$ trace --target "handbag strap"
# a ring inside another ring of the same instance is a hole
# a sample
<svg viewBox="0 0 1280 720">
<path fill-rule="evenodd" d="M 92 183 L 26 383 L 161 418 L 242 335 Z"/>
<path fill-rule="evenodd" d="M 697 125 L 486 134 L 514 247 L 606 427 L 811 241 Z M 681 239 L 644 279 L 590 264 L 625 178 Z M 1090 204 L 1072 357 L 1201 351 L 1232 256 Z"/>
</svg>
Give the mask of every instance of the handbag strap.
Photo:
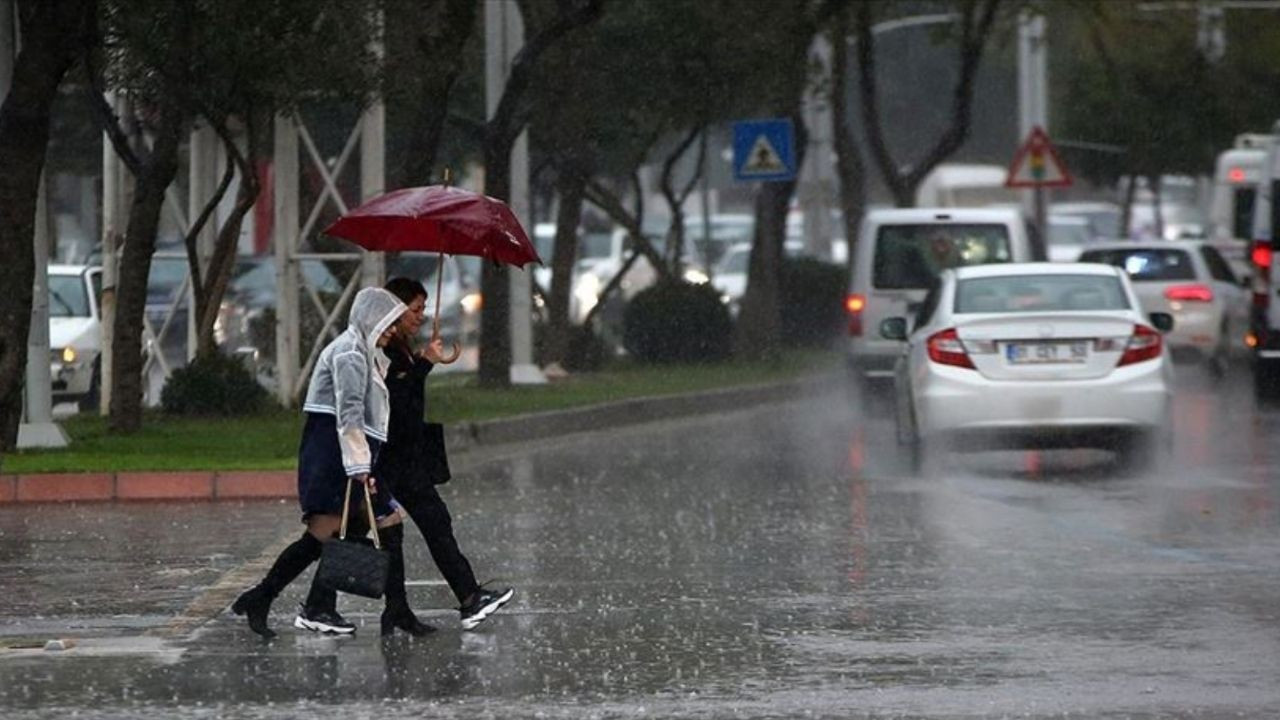
<svg viewBox="0 0 1280 720">
<path fill-rule="evenodd" d="M 382 549 L 376 519 L 372 507 L 371 493 L 367 484 L 361 483 L 364 489 L 366 510 L 368 515 L 369 526 L 371 530 L 375 548 Z M 349 477 L 345 492 L 339 535 L 339 540 L 345 540 L 348 524 L 351 487 L 355 480 Z"/>
</svg>

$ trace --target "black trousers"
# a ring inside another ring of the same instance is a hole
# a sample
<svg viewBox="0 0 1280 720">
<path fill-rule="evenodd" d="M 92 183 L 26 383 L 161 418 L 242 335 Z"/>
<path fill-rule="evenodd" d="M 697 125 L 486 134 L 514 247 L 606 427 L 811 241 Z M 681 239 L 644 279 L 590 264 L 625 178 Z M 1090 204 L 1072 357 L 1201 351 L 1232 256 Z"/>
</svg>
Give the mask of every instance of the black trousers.
<svg viewBox="0 0 1280 720">
<path fill-rule="evenodd" d="M 379 482 L 385 482 L 397 502 L 406 510 L 424 538 L 432 558 L 460 604 L 464 604 L 471 595 L 480 589 L 469 562 L 460 551 L 453 531 L 451 515 L 446 504 L 430 481 L 422 477 L 405 477 L 384 471 L 379 477 Z"/>
</svg>

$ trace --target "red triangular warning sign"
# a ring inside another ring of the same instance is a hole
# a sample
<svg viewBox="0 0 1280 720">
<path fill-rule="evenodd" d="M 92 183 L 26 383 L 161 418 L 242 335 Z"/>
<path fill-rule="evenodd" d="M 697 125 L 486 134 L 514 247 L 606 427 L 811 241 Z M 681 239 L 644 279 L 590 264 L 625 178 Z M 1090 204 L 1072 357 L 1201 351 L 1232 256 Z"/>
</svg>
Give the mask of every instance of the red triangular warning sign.
<svg viewBox="0 0 1280 720">
<path fill-rule="evenodd" d="M 1060 187 L 1069 187 L 1072 183 L 1072 178 L 1043 129 L 1035 125 L 1017 152 L 1010 166 L 1005 186 L 1015 188 Z"/>
</svg>

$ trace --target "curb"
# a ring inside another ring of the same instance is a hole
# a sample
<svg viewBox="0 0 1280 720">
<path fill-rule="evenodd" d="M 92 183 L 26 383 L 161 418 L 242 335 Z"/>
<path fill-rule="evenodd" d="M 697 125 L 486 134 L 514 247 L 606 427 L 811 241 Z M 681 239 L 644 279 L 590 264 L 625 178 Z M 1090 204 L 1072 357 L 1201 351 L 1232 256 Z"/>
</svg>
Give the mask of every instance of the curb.
<svg viewBox="0 0 1280 720">
<path fill-rule="evenodd" d="M 447 426 L 446 443 L 451 454 L 475 452 L 489 447 L 688 416 L 742 409 L 763 404 L 789 401 L 828 389 L 830 376 L 820 375 L 779 383 L 752 385 L 687 394 L 639 398 L 616 402 Z M 168 471 L 0 475 L 0 506 L 29 503 L 254 499 L 284 499 L 296 497 L 296 472 L 292 470 L 271 471 Z"/>
</svg>

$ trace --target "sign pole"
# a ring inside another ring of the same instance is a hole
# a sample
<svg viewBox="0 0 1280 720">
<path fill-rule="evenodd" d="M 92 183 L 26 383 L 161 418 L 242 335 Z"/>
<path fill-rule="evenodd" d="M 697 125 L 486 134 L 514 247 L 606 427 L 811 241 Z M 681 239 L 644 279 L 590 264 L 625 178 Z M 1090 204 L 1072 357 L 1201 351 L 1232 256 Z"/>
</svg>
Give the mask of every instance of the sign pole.
<svg viewBox="0 0 1280 720">
<path fill-rule="evenodd" d="M 1048 228 L 1046 190 L 1053 187 L 1069 187 L 1072 183 L 1072 178 L 1043 129 L 1034 125 L 1023 143 L 1018 149 L 1010 166 L 1005 184 L 1006 187 L 1030 189 L 1032 220 L 1038 236 L 1035 240 L 1039 256 L 1047 257 L 1047 234 Z"/>
</svg>

